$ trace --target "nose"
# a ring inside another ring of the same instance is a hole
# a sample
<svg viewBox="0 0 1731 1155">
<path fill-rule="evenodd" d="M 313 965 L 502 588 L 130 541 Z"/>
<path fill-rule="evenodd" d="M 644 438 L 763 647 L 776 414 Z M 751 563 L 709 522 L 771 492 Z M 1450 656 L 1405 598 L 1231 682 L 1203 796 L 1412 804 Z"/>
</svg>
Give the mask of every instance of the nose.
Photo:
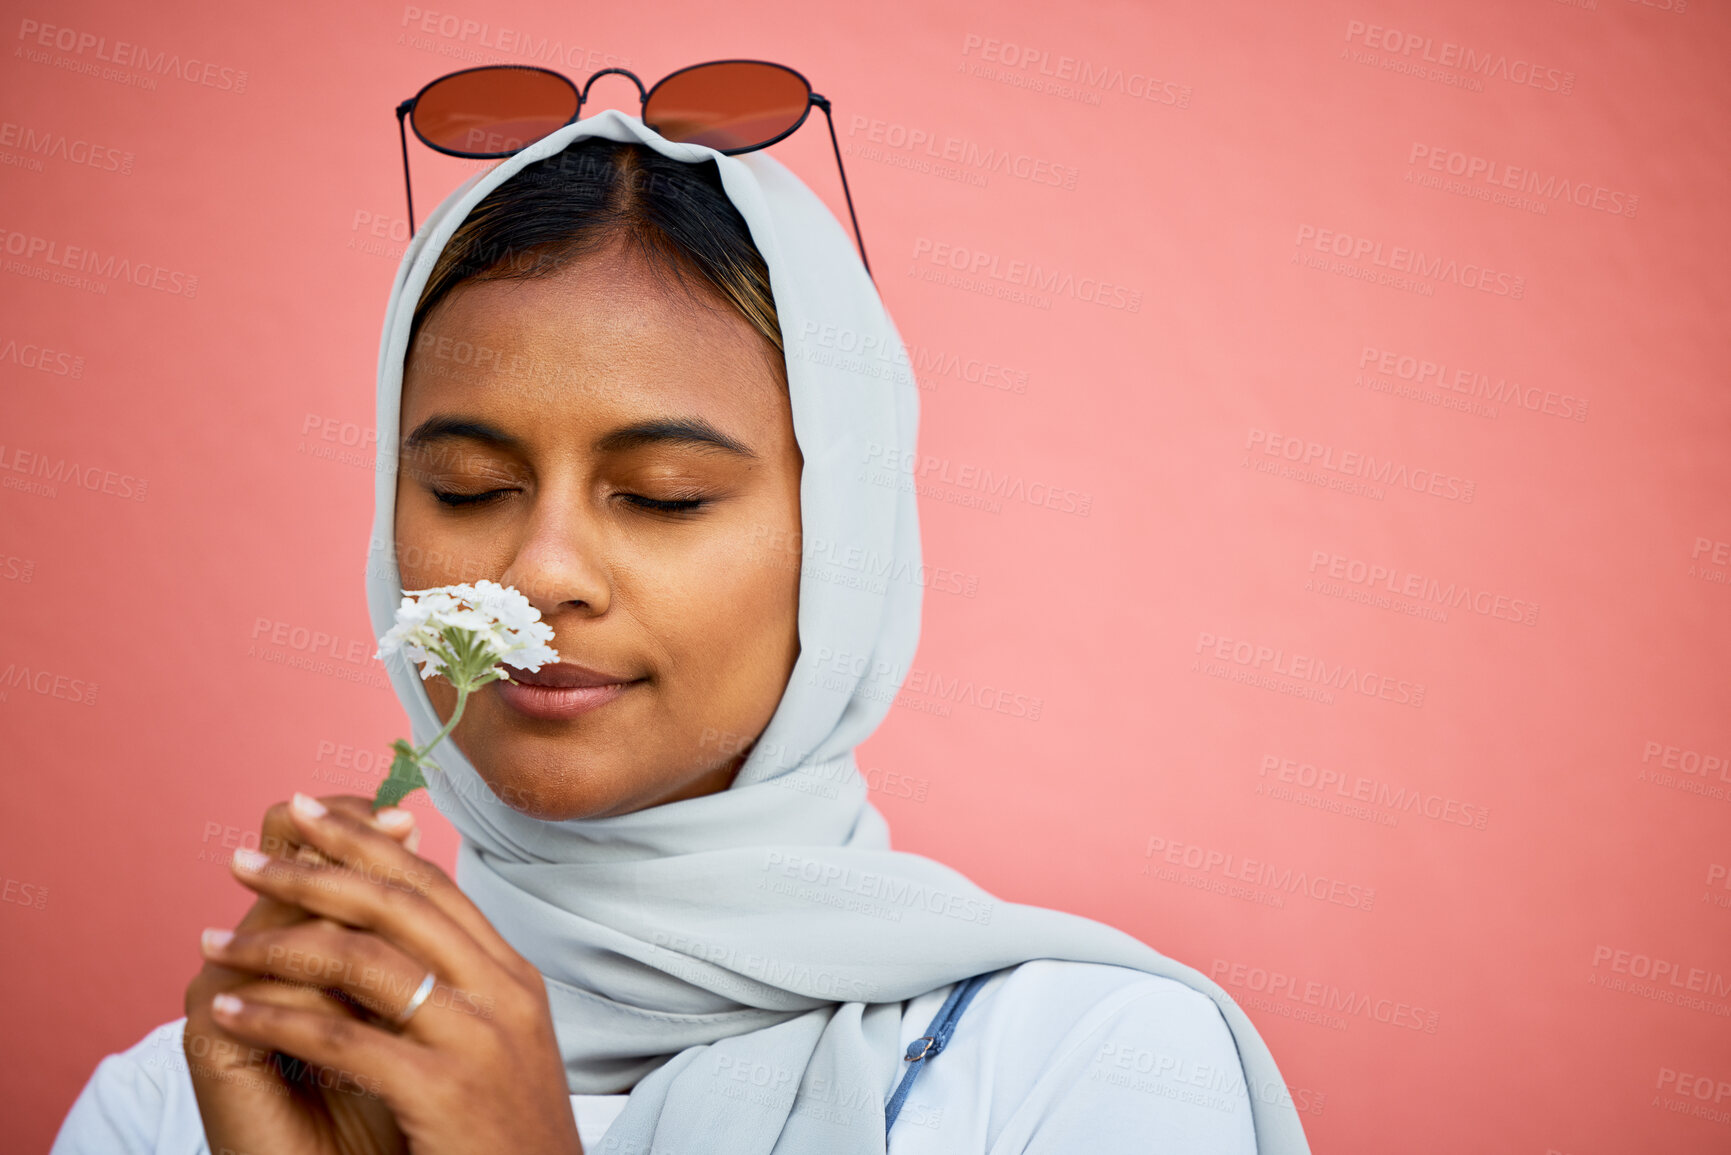
<svg viewBox="0 0 1731 1155">
<path fill-rule="evenodd" d="M 611 570 L 605 555 L 605 537 L 596 521 L 587 515 L 578 494 L 543 489 L 535 494 L 533 507 L 509 565 L 500 581 L 519 589 L 545 619 L 575 609 L 592 618 L 607 614 L 612 599 Z"/>
</svg>

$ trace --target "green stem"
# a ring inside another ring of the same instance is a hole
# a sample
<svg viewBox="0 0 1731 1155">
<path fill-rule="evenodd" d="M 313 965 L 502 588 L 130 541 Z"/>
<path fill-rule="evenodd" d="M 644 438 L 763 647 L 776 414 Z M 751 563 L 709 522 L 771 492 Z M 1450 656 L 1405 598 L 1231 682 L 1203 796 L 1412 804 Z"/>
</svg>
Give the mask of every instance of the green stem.
<svg viewBox="0 0 1731 1155">
<path fill-rule="evenodd" d="M 429 753 L 453 731 L 463 714 L 470 691 L 468 687 L 460 685 L 458 689 L 458 700 L 450 720 L 436 736 L 424 747 L 415 753 L 415 761 L 423 766 Z"/>
</svg>

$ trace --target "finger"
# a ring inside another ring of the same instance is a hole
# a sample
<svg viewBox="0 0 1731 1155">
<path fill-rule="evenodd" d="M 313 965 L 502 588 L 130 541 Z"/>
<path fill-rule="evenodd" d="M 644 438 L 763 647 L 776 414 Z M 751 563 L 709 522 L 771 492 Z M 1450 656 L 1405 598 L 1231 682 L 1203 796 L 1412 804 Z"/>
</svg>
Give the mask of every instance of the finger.
<svg viewBox="0 0 1731 1155">
<path fill-rule="evenodd" d="M 277 1074 L 264 1065 L 264 1055 L 251 1053 L 253 1047 L 236 1039 L 211 1017 L 210 1003 L 214 995 L 227 992 L 238 995 L 245 1000 L 351 1018 L 355 1014 L 342 1003 L 312 986 L 283 982 L 225 969 L 222 973 L 236 975 L 236 981 L 224 984 L 220 990 L 206 987 L 196 1004 L 189 1002 L 186 1028 L 188 1057 L 201 1063 L 200 1075 L 213 1075 L 230 1072 L 244 1072 L 268 1083 Z"/>
<path fill-rule="evenodd" d="M 414 1000 L 428 969 L 378 936 L 321 920 L 316 924 L 252 933 L 233 933 L 214 929 L 206 931 L 202 941 L 207 958 L 219 965 L 336 991 L 392 1029 L 405 1029 L 431 1043 L 455 1037 L 450 1011 L 482 1018 L 493 1018 L 494 998 L 438 981 L 419 1003 Z M 412 1004 L 417 1007 L 403 1028 L 397 1020 Z"/>
<path fill-rule="evenodd" d="M 377 933 L 421 964 L 423 975 L 428 970 L 464 989 L 491 989 L 496 983 L 500 966 L 468 933 L 427 896 L 430 865 L 394 847 L 419 868 L 374 862 L 344 861 L 342 865 L 321 865 L 274 858 L 243 849 L 235 852 L 232 863 L 235 876 L 247 887 L 343 924 Z"/>
<path fill-rule="evenodd" d="M 290 806 L 290 816 L 304 842 L 319 849 L 325 856 L 350 867 L 401 871 L 404 877 L 412 873 L 426 882 L 426 895 L 448 917 L 466 931 L 496 962 L 508 969 L 519 970 L 525 961 L 503 938 L 464 892 L 437 866 L 413 854 L 412 850 L 381 838 L 353 820 L 353 811 L 329 809 L 326 814 L 315 814 L 310 808 Z"/>
<path fill-rule="evenodd" d="M 318 799 L 327 809 L 352 815 L 392 836 L 400 842 L 411 839 L 418 847 L 420 832 L 413 813 L 399 807 L 387 807 L 374 813 L 368 799 L 354 795 L 330 795 Z M 261 848 L 264 852 L 316 861 L 323 859 L 316 850 L 305 845 L 303 834 L 290 818 L 289 804 L 285 801 L 274 805 L 267 810 L 261 829 Z"/>
<path fill-rule="evenodd" d="M 333 795 L 322 798 L 320 802 L 331 809 L 354 815 L 408 845 L 412 851 L 420 843 L 421 831 L 410 812 L 391 806 L 374 813 L 367 798 L 350 795 Z M 288 802 L 281 802 L 268 809 L 261 824 L 260 850 L 267 854 L 314 862 L 329 862 L 324 855 L 306 844 L 300 831 L 290 819 Z M 268 896 L 261 896 L 237 925 L 237 929 L 260 929 L 271 926 L 290 925 L 312 917 L 302 909 Z"/>
<path fill-rule="evenodd" d="M 244 992 L 222 992 L 212 999 L 210 1014 L 217 1025 L 240 1042 L 273 1054 L 267 1062 L 284 1081 L 316 1084 L 322 1090 L 384 1099 L 394 1107 L 401 1099 L 392 1092 L 413 1084 L 424 1051 L 418 1044 L 353 1018 L 285 1004 L 258 988 L 246 988 Z"/>
</svg>

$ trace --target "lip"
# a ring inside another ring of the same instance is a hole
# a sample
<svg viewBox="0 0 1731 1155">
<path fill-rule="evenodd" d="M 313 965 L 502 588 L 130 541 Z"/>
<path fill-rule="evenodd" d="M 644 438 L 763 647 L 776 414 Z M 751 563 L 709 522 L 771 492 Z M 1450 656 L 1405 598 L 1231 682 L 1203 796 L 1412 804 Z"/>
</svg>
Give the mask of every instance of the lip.
<svg viewBox="0 0 1731 1155">
<path fill-rule="evenodd" d="M 637 680 L 627 675 L 610 673 L 566 662 L 542 665 L 536 672 L 508 666 L 511 680 L 516 683 L 552 688 L 597 687 L 627 683 Z"/>
<path fill-rule="evenodd" d="M 613 701 L 641 680 L 594 670 L 568 663 L 541 666 L 536 672 L 510 668 L 511 681 L 493 682 L 502 700 L 516 712 L 530 718 L 553 721 L 566 720 L 588 713 Z"/>
</svg>

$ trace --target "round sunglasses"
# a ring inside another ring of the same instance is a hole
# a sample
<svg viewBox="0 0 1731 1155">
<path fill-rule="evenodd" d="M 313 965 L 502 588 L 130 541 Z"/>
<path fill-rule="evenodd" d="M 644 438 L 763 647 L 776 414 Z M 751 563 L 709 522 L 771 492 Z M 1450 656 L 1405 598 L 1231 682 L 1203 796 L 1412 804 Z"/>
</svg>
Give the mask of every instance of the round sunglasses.
<svg viewBox="0 0 1731 1155">
<path fill-rule="evenodd" d="M 435 79 L 397 107 L 411 236 L 415 228 L 405 124 L 429 147 L 451 156 L 481 159 L 508 157 L 578 119 L 593 82 L 605 74 L 619 74 L 631 79 L 640 94 L 642 122 L 667 140 L 705 145 L 728 156 L 749 152 L 778 142 L 800 128 L 814 106 L 825 114 L 862 263 L 871 274 L 844 170 L 829 100 L 813 92 L 805 76 L 783 65 L 753 60 L 718 60 L 681 68 L 646 90 L 640 78 L 625 68 L 604 68 L 591 75 L 581 88 L 559 72 L 528 65 L 492 65 L 460 70 Z"/>
</svg>

